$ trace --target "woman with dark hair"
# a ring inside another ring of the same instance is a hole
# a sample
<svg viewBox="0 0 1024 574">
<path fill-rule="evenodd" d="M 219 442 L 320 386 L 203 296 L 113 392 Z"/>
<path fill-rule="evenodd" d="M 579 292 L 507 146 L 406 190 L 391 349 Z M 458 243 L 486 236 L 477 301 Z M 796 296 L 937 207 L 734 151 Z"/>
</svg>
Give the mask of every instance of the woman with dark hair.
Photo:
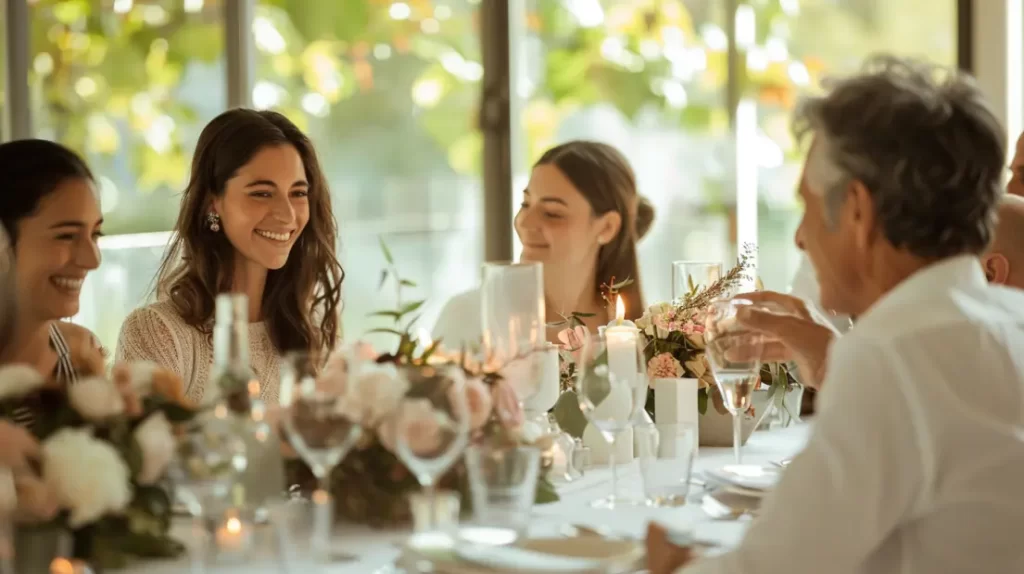
<svg viewBox="0 0 1024 574">
<path fill-rule="evenodd" d="M 339 310 L 343 272 L 335 254 L 337 227 L 331 208 L 330 192 L 311 141 L 291 122 L 276 112 L 233 109 L 212 120 L 201 133 L 193 159 L 190 180 L 184 192 L 174 236 L 157 275 L 156 303 L 134 311 L 123 324 L 116 353 L 119 360 L 149 360 L 173 371 L 185 381 L 187 398 L 201 402 L 212 367 L 212 330 L 215 296 L 225 292 L 244 293 L 249 300 L 249 337 L 251 366 L 262 383 L 261 398 L 276 404 L 280 354 L 286 351 L 299 350 L 322 352 L 334 347 L 339 333 Z"/>
<path fill-rule="evenodd" d="M 549 149 L 535 165 L 519 211 L 514 222 L 516 232 L 523 246 L 521 260 L 543 262 L 546 314 L 550 322 L 573 312 L 593 315 L 584 320 L 592 332 L 613 318 L 615 310 L 603 300 L 600 292 L 601 284 L 629 279 L 633 282 L 621 290 L 627 319 L 638 319 L 645 310 L 642 294 L 636 244 L 652 226 L 655 212 L 650 203 L 638 194 L 635 175 L 626 158 L 614 147 L 603 143 L 576 140 Z M 447 304 L 434 328 L 434 338 L 443 338 L 447 346 L 477 343 L 480 337 L 479 292 L 472 291 L 455 297 Z M 558 329 L 548 332 L 548 340 L 556 341 Z"/>
<path fill-rule="evenodd" d="M 101 257 L 98 245 L 103 219 L 93 175 L 83 161 L 75 153 L 56 143 L 43 140 L 19 140 L 0 144 L 0 177 L 4 182 L 0 197 L 0 221 L 9 239 L 13 255 L 13 278 L 8 275 L 4 280 L 13 282 L 13 292 L 17 302 L 5 327 L 6 343 L 0 350 L 0 364 L 17 363 L 30 365 L 62 384 L 74 383 L 78 377 L 71 350 L 87 347 L 100 348 L 97 339 L 87 329 L 61 320 L 78 314 L 80 291 L 87 274 L 99 266 Z M 22 413 L 30 418 L 30 411 Z"/>
</svg>

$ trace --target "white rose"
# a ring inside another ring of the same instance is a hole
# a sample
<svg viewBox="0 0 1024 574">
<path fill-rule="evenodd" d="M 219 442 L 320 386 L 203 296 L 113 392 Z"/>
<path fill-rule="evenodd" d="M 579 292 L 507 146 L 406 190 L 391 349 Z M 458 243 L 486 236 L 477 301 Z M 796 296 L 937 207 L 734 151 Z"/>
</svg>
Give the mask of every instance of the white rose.
<svg viewBox="0 0 1024 574">
<path fill-rule="evenodd" d="M 162 412 L 155 412 L 134 430 L 134 438 L 142 453 L 142 466 L 136 477 L 138 484 L 149 485 L 156 483 L 163 475 L 175 452 L 176 445 L 171 426 Z"/>
<path fill-rule="evenodd" d="M 61 507 L 70 510 L 69 527 L 76 528 L 91 523 L 108 513 L 121 511 L 129 504 L 131 497 L 128 466 L 112 446 L 93 437 L 87 430 L 64 428 L 42 443 L 43 479 Z"/>
<path fill-rule="evenodd" d="M 38 389 L 44 385 L 46 379 L 34 368 L 28 365 L 17 364 L 0 367 L 0 400 L 20 398 Z"/>
<path fill-rule="evenodd" d="M 152 391 L 154 374 L 160 367 L 156 363 L 149 361 L 140 361 L 127 364 L 130 375 L 131 386 L 139 397 L 147 397 Z"/>
<path fill-rule="evenodd" d="M 69 400 L 73 408 L 86 419 L 90 421 L 99 421 L 123 413 L 125 408 L 124 401 L 120 393 L 113 383 L 103 377 L 90 377 L 73 384 L 69 385 L 68 392 Z"/>
<path fill-rule="evenodd" d="M 368 364 L 361 367 L 355 377 L 355 384 L 347 386 L 346 394 L 339 402 L 339 411 L 361 422 L 367 427 L 372 428 L 377 426 L 381 421 L 395 410 L 408 389 L 408 382 L 398 376 L 397 369 L 391 364 Z"/>
</svg>

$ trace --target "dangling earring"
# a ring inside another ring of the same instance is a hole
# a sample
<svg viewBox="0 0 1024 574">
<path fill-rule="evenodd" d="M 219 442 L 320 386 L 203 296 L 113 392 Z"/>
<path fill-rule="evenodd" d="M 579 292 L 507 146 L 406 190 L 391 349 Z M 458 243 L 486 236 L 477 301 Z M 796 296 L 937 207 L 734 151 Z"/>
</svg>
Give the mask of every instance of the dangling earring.
<svg viewBox="0 0 1024 574">
<path fill-rule="evenodd" d="M 215 232 L 219 232 L 221 228 L 220 221 L 220 216 L 216 212 L 210 211 L 207 216 L 207 221 L 210 231 Z"/>
</svg>

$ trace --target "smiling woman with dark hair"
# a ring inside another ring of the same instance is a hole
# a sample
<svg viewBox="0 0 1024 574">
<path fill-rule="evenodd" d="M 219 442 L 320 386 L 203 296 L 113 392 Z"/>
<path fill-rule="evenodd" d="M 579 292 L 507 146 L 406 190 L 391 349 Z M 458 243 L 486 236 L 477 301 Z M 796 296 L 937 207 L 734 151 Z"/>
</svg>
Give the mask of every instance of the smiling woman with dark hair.
<svg viewBox="0 0 1024 574">
<path fill-rule="evenodd" d="M 150 360 L 176 373 L 184 380 L 189 400 L 202 401 L 213 361 L 211 333 L 216 295 L 226 292 L 244 293 L 248 298 L 250 357 L 253 369 L 261 382 L 262 399 L 271 403 L 277 402 L 279 356 L 286 351 L 326 351 L 335 345 L 339 330 L 339 312 L 343 271 L 335 255 L 337 228 L 331 208 L 330 192 L 311 141 L 293 123 L 277 112 L 233 109 L 212 120 L 201 133 L 193 159 L 190 180 L 184 192 L 173 239 L 158 272 L 155 304 L 136 310 L 124 322 L 116 351 L 120 360 Z"/>
<path fill-rule="evenodd" d="M 72 383 L 78 378 L 71 358 L 71 350 L 83 345 L 99 347 L 97 340 L 87 329 L 62 321 L 78 313 L 80 291 L 87 274 L 99 266 L 100 254 L 98 245 L 103 219 L 93 176 L 81 158 L 61 145 L 46 140 L 21 140 L 0 144 L 0 176 L 4 183 L 0 196 L 0 220 L 9 238 L 13 255 L 13 291 L 18 303 L 7 327 L 8 342 L 0 351 L 0 362 L 28 364 L 60 383 Z"/>
</svg>

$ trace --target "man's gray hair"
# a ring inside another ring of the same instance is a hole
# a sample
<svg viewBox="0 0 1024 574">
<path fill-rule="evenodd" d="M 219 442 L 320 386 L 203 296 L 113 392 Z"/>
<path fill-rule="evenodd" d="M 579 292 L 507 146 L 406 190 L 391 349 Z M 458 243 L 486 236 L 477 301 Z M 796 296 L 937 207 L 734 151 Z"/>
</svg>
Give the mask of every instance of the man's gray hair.
<svg viewBox="0 0 1024 574">
<path fill-rule="evenodd" d="M 803 99 L 794 118 L 794 131 L 798 137 L 813 133 L 813 143 L 805 174 L 810 187 L 824 194 L 828 220 L 834 223 L 852 182 L 859 181 L 870 191 L 884 235 L 892 245 L 927 259 L 982 252 L 992 237 L 996 205 L 1002 192 L 1002 180 L 1007 144 L 1005 131 L 972 78 L 965 75 L 927 63 L 878 55 L 868 60 L 861 74 L 834 82 L 827 95 Z"/>
</svg>

